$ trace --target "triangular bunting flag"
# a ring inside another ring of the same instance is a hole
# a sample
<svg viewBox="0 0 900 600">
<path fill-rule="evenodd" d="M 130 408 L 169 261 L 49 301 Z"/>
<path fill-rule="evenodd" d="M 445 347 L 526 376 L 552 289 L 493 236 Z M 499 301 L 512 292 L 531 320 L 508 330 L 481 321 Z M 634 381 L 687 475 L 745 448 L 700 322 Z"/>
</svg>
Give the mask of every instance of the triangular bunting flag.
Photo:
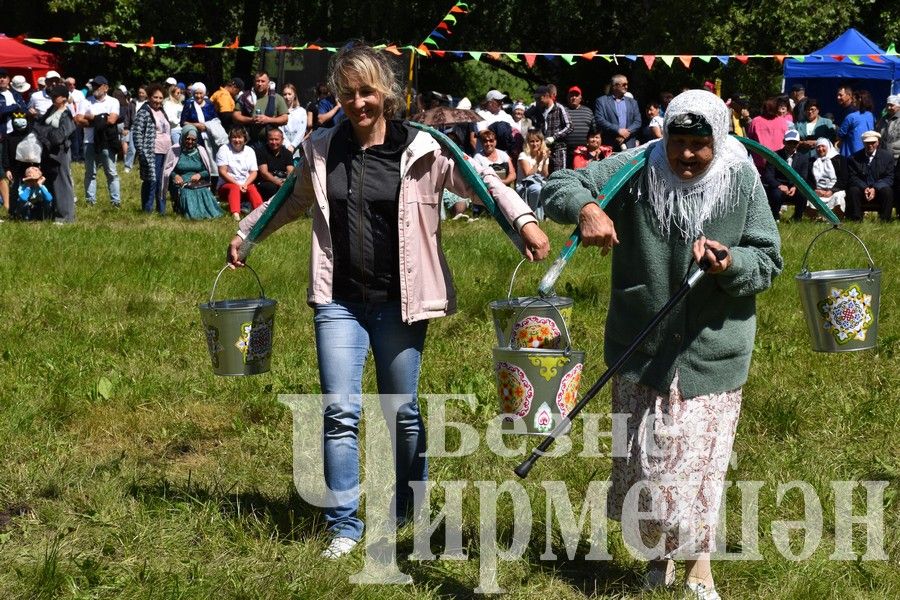
<svg viewBox="0 0 900 600">
<path fill-rule="evenodd" d="M 131 50 L 136 52 L 136 45 L 132 43 L 121 43 L 120 46 Z"/>
<path fill-rule="evenodd" d="M 660 55 L 659 57 L 667 66 L 671 67 L 675 57 L 672 55 Z"/>
<path fill-rule="evenodd" d="M 470 56 L 476 61 L 480 61 L 482 54 L 482 52 L 469 52 Z"/>
<path fill-rule="evenodd" d="M 420 44 L 416 49 L 416 53 L 417 51 L 420 55 L 429 56 L 430 56 L 430 51 L 424 44 Z"/>
<path fill-rule="evenodd" d="M 489 51 L 488 53 L 487 51 L 487 55 L 494 60 L 498 61 L 501 59 L 501 55 L 502 56 L 500 52 Z"/>
<path fill-rule="evenodd" d="M 611 55 L 605 54 L 599 54 L 600 57 L 608 62 L 613 62 L 615 58 Z"/>
<path fill-rule="evenodd" d="M 597 51 L 592 51 L 581 54 L 581 57 L 589 61 L 593 59 L 598 53 Z"/>
<path fill-rule="evenodd" d="M 783 62 L 787 55 L 781 54 L 772 55 L 779 64 L 783 64 Z"/>
<path fill-rule="evenodd" d="M 844 60 L 845 56 L 841 55 L 830 55 L 832 56 L 830 57 L 839 62 L 841 62 Z"/>
<path fill-rule="evenodd" d="M 252 45 L 246 45 L 239 48 L 242 50 L 251 52 L 255 52 L 257 51 L 257 47 Z"/>
<path fill-rule="evenodd" d="M 727 55 L 717 55 L 716 57 L 723 65 L 727 65 L 729 61 L 730 57 Z"/>
<path fill-rule="evenodd" d="M 145 47 L 154 47 L 155 42 L 153 36 L 151 36 L 149 40 L 143 44 L 139 44 L 140 46 Z"/>
<path fill-rule="evenodd" d="M 452 54 L 455 58 L 465 58 L 465 53 L 461 51 L 453 51 Z"/>
<path fill-rule="evenodd" d="M 66 41 L 59 37 L 52 37 L 47 40 L 49 42 L 55 42 L 57 43 Z"/>
<path fill-rule="evenodd" d="M 434 46 L 437 47 L 438 45 L 431 37 L 427 37 L 424 41 L 423 44 L 429 44 Z"/>
<path fill-rule="evenodd" d="M 441 50 L 433 50 L 432 53 L 441 58 L 443 58 L 445 55 L 445 51 Z"/>
<path fill-rule="evenodd" d="M 202 44 L 175 44 L 175 47 L 180 48 L 205 48 L 209 47 L 205 44 L 200 43 Z"/>
<path fill-rule="evenodd" d="M 72 39 L 71 41 L 76 42 L 81 42 L 81 39 L 80 34 L 76 34 Z M 151 36 L 151 40 L 150 42 L 152 46 L 152 44 L 153 39 Z"/>
<path fill-rule="evenodd" d="M 711 61 L 712 57 L 711 55 L 697 55 L 695 58 L 699 59 L 705 63 L 709 63 Z"/>
<path fill-rule="evenodd" d="M 515 63 L 521 63 L 521 60 L 516 53 L 505 53 L 506 57 L 510 60 Z"/>
<path fill-rule="evenodd" d="M 574 64 L 575 60 L 573 54 L 562 54 L 560 55 L 563 60 L 570 65 Z"/>
<path fill-rule="evenodd" d="M 160 43 L 156 45 L 157 48 L 164 49 L 168 49 L 172 47 L 172 44 L 170 43 Z"/>
<path fill-rule="evenodd" d="M 86 42 L 89 45 L 94 46 L 101 45 L 101 42 L 98 40 L 90 40 Z"/>
<path fill-rule="evenodd" d="M 450 13 L 465 14 L 467 11 L 458 6 L 455 6 L 450 9 Z"/>
<path fill-rule="evenodd" d="M 447 38 L 436 30 L 431 32 L 431 37 L 432 37 L 440 39 L 445 39 Z"/>
<path fill-rule="evenodd" d="M 652 54 L 647 54 L 642 56 L 644 62 L 649 70 L 652 69 L 653 63 L 655 62 L 656 56 Z"/>
<path fill-rule="evenodd" d="M 879 55 L 875 54 L 871 54 L 867 56 L 869 57 L 868 58 L 874 62 L 878 63 L 882 63 L 885 61 Z"/>
<path fill-rule="evenodd" d="M 679 59 L 686 69 L 690 69 L 690 64 L 692 59 L 692 55 L 679 55 Z"/>
<path fill-rule="evenodd" d="M 46 40 L 33 38 L 26 38 L 26 41 L 30 43 L 38 45 L 44 45 Z"/>
<path fill-rule="evenodd" d="M 468 4 L 463 2 L 457 2 L 455 6 L 458 7 L 459 7 L 467 11 L 468 11 Z"/>
<path fill-rule="evenodd" d="M 848 57 L 854 64 L 858 65 L 862 64 L 862 61 L 858 55 L 849 55 Z"/>
<path fill-rule="evenodd" d="M 807 57 L 804 55 L 792 55 L 789 57 L 801 63 L 805 61 Z"/>
<path fill-rule="evenodd" d="M 887 54 L 893 55 L 897 54 L 894 43 L 891 43 L 887 50 L 886 51 Z"/>
<path fill-rule="evenodd" d="M 745 55 L 736 55 L 735 58 L 737 60 L 743 64 L 747 64 L 748 60 L 749 60 L 749 56 Z"/>
<path fill-rule="evenodd" d="M 322 50 L 322 47 L 315 44 L 309 44 L 307 47 L 308 50 Z"/>
<path fill-rule="evenodd" d="M 441 21 L 436 28 L 436 30 L 440 30 L 446 32 L 449 36 L 450 32 L 449 27 L 446 22 Z"/>
<path fill-rule="evenodd" d="M 448 22 L 455 24 L 457 23 L 457 20 L 455 16 L 451 14 L 449 14 L 444 17 L 443 21 Z"/>
<path fill-rule="evenodd" d="M 114 41 L 107 41 L 103 42 L 103 44 L 111 48 L 116 48 L 118 45 L 118 43 Z"/>
<path fill-rule="evenodd" d="M 526 64 L 529 68 L 533 67 L 536 59 L 536 54 L 532 53 L 526 53 L 525 52 L 524 57 Z"/>
<path fill-rule="evenodd" d="M 209 48 L 223 48 L 224 46 L 224 41 L 220 41 L 219 43 L 207 46 Z"/>
<path fill-rule="evenodd" d="M 236 36 L 232 43 L 227 46 L 227 48 L 232 49 L 237 49 L 239 45 L 239 38 L 237 37 Z"/>
<path fill-rule="evenodd" d="M 395 55 L 400 56 L 402 55 L 402 52 L 395 46 L 397 45 L 389 45 L 384 48 L 384 50 Z"/>
<path fill-rule="evenodd" d="M 637 59 L 637 55 L 624 55 L 625 58 L 632 62 L 635 62 Z"/>
</svg>

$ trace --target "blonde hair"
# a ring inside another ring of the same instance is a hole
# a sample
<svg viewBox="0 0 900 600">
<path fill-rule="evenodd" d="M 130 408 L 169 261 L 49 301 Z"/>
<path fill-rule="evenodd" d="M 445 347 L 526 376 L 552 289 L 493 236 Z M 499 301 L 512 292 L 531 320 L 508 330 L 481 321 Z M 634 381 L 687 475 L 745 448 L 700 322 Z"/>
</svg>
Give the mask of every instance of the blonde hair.
<svg viewBox="0 0 900 600">
<path fill-rule="evenodd" d="M 540 130 L 532 129 L 526 135 L 526 142 L 523 151 L 527 156 L 534 158 L 531 152 L 531 148 L 527 142 L 533 139 L 537 139 L 541 140 L 540 151 L 543 157 L 549 155 L 549 150 L 545 143 L 544 136 Z"/>
<path fill-rule="evenodd" d="M 385 118 L 391 118 L 399 111 L 402 101 L 402 90 L 389 60 L 384 52 L 378 51 L 363 43 L 351 43 L 344 47 L 332 58 L 328 85 L 338 98 L 351 92 L 349 85 L 354 82 L 371 87 L 383 96 L 383 109 Z"/>
</svg>

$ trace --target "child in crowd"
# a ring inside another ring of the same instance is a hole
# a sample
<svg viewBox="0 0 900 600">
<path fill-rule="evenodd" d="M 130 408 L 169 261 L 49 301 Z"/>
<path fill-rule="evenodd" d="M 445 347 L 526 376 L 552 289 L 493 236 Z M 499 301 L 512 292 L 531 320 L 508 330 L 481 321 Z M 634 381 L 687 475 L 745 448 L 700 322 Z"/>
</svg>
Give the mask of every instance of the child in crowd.
<svg viewBox="0 0 900 600">
<path fill-rule="evenodd" d="M 16 212 L 19 218 L 29 220 L 44 218 L 52 214 L 51 207 L 53 197 L 44 184 L 45 178 L 39 168 L 35 166 L 27 168 L 18 189 L 18 195 L 19 201 Z"/>
</svg>

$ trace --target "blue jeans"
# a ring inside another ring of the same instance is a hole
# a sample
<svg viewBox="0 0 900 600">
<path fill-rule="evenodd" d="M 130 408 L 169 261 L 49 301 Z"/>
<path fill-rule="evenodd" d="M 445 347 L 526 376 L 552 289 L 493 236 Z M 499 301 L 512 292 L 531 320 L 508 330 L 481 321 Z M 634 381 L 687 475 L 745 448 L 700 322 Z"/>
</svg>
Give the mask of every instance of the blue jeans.
<svg viewBox="0 0 900 600">
<path fill-rule="evenodd" d="M 166 154 L 155 153 L 154 156 L 154 165 L 156 177 L 153 182 L 142 181 L 141 192 L 142 208 L 144 212 L 153 212 L 155 205 L 158 209 L 160 215 L 165 214 L 166 210 L 166 203 L 164 189 L 162 179 Z"/>
<path fill-rule="evenodd" d="M 111 201 L 115 205 L 120 204 L 120 196 L 119 179 L 116 171 L 115 158 L 115 150 L 105 149 L 97 149 L 94 143 L 84 143 L 85 175 L 84 184 L 87 203 L 93 205 L 96 201 L 96 182 L 97 178 L 96 165 L 98 159 L 106 175 L 107 185 Z"/>
<path fill-rule="evenodd" d="M 396 408 L 396 423 L 387 422 L 393 444 L 396 479 L 395 511 L 402 518 L 412 507 L 412 492 L 409 481 L 427 480 L 427 460 L 425 456 L 425 431 L 417 400 L 417 389 L 423 348 L 427 330 L 427 320 L 408 325 L 402 321 L 400 305 L 398 301 L 376 304 L 336 301 L 329 304 L 316 306 L 314 320 L 320 380 L 323 394 L 337 394 L 337 399 L 328 403 L 324 411 L 324 479 L 331 493 L 344 493 L 325 510 L 326 523 L 331 536 L 361 539 L 364 525 L 357 515 L 359 500 L 359 452 L 358 437 L 361 408 L 361 384 L 364 365 L 370 346 L 374 357 L 379 394 L 404 394 L 410 397 Z"/>
<path fill-rule="evenodd" d="M 543 205 L 540 200 L 541 191 L 545 181 L 541 175 L 532 175 L 522 179 L 517 186 L 517 191 L 535 213 L 537 220 L 544 220 L 544 210 Z"/>
</svg>

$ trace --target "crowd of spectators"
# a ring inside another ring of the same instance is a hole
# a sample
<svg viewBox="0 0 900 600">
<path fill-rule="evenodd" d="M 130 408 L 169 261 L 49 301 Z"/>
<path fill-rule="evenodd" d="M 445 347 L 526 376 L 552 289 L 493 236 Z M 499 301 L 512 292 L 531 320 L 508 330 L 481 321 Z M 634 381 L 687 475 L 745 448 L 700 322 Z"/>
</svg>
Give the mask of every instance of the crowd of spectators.
<svg viewBox="0 0 900 600">
<path fill-rule="evenodd" d="M 73 222 L 79 192 L 88 207 L 96 205 L 101 169 L 109 201 L 115 209 L 122 205 L 118 160 L 128 174 L 137 162 L 142 183 L 140 205 L 145 212 L 166 213 L 168 198 L 174 211 L 192 220 L 222 216 L 219 203 L 236 219 L 274 194 L 293 170 L 293 159 L 301 142 L 314 128 L 335 126 L 344 119 L 340 104 L 325 84 L 316 85 L 313 100 L 304 107 L 293 83 L 278 87 L 265 71 L 256 72 L 250 87 L 236 76 L 211 93 L 203 81 L 187 85 L 174 78 L 139 86 L 132 95 L 125 85 L 112 86 L 106 76 L 98 75 L 81 88 L 55 71 L 48 72 L 34 91 L 22 76 L 12 77 L 0 68 L 0 196 L 10 216 L 27 219 L 51 216 L 58 223 Z M 443 106 L 473 111 L 473 122 L 453 123 L 444 129 L 481 168 L 491 168 L 541 216 L 540 193 L 547 176 L 560 168 L 582 168 L 615 153 L 662 138 L 663 115 L 674 94 L 665 92 L 640 104 L 629 91 L 628 77 L 618 74 L 610 79 L 607 93 L 587 103 L 578 84 L 569 87 L 562 101 L 554 84 L 536 86 L 530 100 L 513 100 L 500 90 L 489 90 L 478 105 L 434 92 L 419 94 L 413 112 Z M 734 94 L 728 101 L 732 134 L 749 137 L 781 155 L 832 209 L 851 219 L 861 219 L 865 210 L 877 210 L 882 220 L 890 220 L 900 178 L 895 176 L 900 158 L 900 96 L 890 96 L 881 118 L 876 118 L 870 93 L 841 85 L 835 92 L 839 115 L 821 115 L 818 99 L 806 97 L 802 84 L 793 86 L 788 95 L 768 97 L 755 112 L 744 95 Z M 775 217 L 792 204 L 794 221 L 811 213 L 804 196 L 774 167 L 754 156 Z M 468 200 L 446 193 L 445 215 L 467 219 Z M 70 162 L 85 161 L 84 190 L 74 190 Z M 32 166 L 51 200 L 33 191 Z M 42 201 L 53 209 L 32 210 Z"/>
</svg>

